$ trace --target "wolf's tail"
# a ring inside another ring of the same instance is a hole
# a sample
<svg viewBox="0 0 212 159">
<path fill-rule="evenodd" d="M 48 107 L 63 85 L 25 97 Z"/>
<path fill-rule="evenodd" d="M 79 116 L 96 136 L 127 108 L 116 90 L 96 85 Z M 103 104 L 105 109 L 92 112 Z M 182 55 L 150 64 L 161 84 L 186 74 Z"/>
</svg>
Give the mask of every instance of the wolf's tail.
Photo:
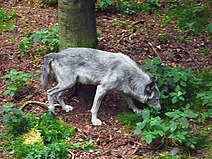
<svg viewBox="0 0 212 159">
<path fill-rule="evenodd" d="M 48 89 L 48 85 L 51 79 L 51 72 L 52 68 L 51 67 L 51 63 L 53 60 L 52 56 L 49 55 L 51 54 L 47 55 L 44 57 L 44 64 L 42 69 L 41 80 L 42 86 L 44 90 L 47 90 Z"/>
</svg>

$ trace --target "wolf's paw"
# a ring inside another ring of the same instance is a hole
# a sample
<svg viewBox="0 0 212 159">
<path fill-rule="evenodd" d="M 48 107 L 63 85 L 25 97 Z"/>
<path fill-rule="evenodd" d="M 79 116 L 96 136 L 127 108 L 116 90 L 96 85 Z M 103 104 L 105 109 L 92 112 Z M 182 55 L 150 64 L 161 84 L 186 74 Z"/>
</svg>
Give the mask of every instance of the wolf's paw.
<svg viewBox="0 0 212 159">
<path fill-rule="evenodd" d="M 98 119 L 94 119 L 91 121 L 94 126 L 100 126 L 102 124 L 101 120 L 97 118 Z"/>
<path fill-rule="evenodd" d="M 73 110 L 73 107 L 69 105 L 67 105 L 61 109 L 64 110 L 67 112 L 69 112 Z"/>
<path fill-rule="evenodd" d="M 142 109 L 137 109 L 132 111 L 135 111 L 133 112 L 137 114 L 142 113 Z"/>
</svg>

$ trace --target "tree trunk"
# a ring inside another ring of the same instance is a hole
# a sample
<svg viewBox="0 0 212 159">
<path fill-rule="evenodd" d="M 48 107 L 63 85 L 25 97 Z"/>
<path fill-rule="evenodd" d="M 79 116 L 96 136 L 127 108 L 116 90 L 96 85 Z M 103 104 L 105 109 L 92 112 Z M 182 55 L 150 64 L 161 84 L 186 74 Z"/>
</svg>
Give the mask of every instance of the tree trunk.
<svg viewBox="0 0 212 159">
<path fill-rule="evenodd" d="M 96 22 L 95 13 L 95 4 L 96 0 L 59 0 L 58 2 L 59 16 L 60 38 L 60 49 L 64 49 L 70 47 L 77 47 L 96 48 L 97 46 Z M 89 105 L 88 106 L 92 105 L 94 96 L 95 94 L 96 86 L 80 85 L 75 85 L 75 87 L 72 92 L 69 92 L 69 97 L 73 95 L 79 96 L 80 101 L 85 105 Z"/>
<path fill-rule="evenodd" d="M 59 17 L 60 37 L 60 49 L 64 49 L 70 47 L 83 47 L 96 48 L 97 46 L 96 22 L 95 15 L 95 0 L 59 0 Z"/>
</svg>

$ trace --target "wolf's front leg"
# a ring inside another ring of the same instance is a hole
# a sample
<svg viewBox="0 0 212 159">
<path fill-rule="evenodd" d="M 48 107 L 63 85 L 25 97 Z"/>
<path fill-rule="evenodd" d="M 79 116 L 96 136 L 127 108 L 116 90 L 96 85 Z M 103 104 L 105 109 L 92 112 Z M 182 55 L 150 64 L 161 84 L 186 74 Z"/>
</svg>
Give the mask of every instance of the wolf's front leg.
<svg viewBox="0 0 212 159">
<path fill-rule="evenodd" d="M 101 120 L 97 118 L 97 113 L 99 109 L 101 102 L 104 97 L 106 93 L 106 90 L 100 85 L 98 86 L 97 87 L 97 88 L 93 104 L 91 111 L 92 115 L 92 117 L 91 121 L 93 125 L 100 125 L 102 124 Z"/>
<path fill-rule="evenodd" d="M 128 105 L 128 107 L 132 109 L 134 113 L 141 113 L 142 111 L 142 109 L 138 109 L 134 104 L 131 98 L 124 94 L 122 94 Z"/>
<path fill-rule="evenodd" d="M 73 110 L 73 107 L 69 105 L 66 105 L 63 99 L 63 92 L 60 92 L 59 94 L 58 92 L 57 99 L 62 108 L 62 110 L 66 110 L 64 111 L 68 112 Z"/>
</svg>

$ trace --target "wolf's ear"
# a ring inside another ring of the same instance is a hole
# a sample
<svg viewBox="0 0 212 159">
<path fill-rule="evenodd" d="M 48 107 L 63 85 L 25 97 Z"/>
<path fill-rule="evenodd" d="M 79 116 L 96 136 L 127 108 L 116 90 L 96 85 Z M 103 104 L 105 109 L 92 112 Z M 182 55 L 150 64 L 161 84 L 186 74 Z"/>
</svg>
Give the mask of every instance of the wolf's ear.
<svg viewBox="0 0 212 159">
<path fill-rule="evenodd" d="M 155 77 L 150 77 L 150 79 L 153 83 L 154 82 L 156 81 Z"/>
<path fill-rule="evenodd" d="M 150 82 L 152 83 L 147 84 L 145 88 L 144 93 L 146 95 L 151 96 L 152 92 L 154 91 L 155 85 L 155 79 Z"/>
</svg>

